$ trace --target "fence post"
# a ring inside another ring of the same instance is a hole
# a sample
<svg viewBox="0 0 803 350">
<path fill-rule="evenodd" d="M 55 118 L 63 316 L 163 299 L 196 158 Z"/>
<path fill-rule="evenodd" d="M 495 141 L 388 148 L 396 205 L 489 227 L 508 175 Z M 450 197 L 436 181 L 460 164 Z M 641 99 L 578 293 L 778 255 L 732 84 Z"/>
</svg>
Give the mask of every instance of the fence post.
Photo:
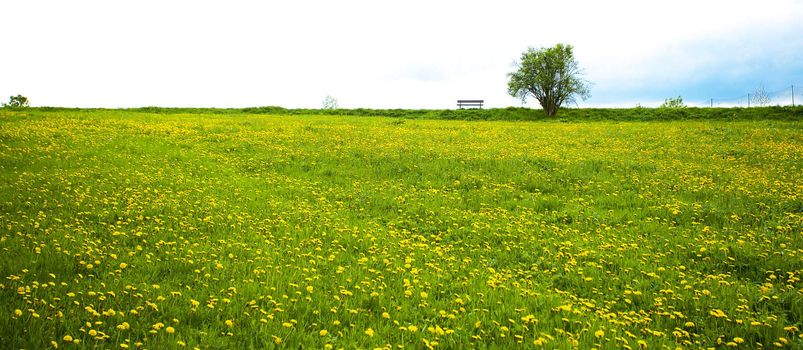
<svg viewBox="0 0 803 350">
<path fill-rule="evenodd" d="M 710 107 L 713 108 L 713 98 L 711 98 L 710 101 Z"/>
</svg>

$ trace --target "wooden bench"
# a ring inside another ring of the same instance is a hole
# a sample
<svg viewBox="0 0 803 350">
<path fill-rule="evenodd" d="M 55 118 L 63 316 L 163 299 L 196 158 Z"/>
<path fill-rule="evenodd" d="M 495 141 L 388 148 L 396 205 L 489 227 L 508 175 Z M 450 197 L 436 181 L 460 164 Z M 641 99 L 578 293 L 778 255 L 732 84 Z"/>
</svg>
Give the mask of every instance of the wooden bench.
<svg viewBox="0 0 803 350">
<path fill-rule="evenodd" d="M 457 100 L 457 105 L 459 109 L 463 109 L 465 107 L 473 107 L 481 109 L 485 100 Z"/>
</svg>

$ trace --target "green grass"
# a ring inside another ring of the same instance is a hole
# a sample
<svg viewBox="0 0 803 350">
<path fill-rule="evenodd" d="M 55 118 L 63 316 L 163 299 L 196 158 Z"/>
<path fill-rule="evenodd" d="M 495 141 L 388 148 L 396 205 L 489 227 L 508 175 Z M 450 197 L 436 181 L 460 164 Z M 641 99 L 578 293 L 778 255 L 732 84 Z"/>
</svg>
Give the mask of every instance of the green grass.
<svg viewBox="0 0 803 350">
<path fill-rule="evenodd" d="M 684 120 L 620 121 L 608 111 L 580 110 L 536 123 L 436 120 L 407 111 L 409 118 L 315 115 L 263 115 L 257 110 L 80 110 L 43 108 L 0 112 L 0 331 L 2 348 L 94 347 L 103 348 L 323 348 L 431 347 L 444 348 L 635 348 L 770 347 L 803 348 L 803 178 L 803 130 L 798 109 L 686 110 Z M 458 119 L 494 119 L 493 111 L 456 111 Z M 582 114 L 607 113 L 600 121 L 584 122 Z M 720 113 L 723 118 L 704 119 L 707 113 Z"/>
<path fill-rule="evenodd" d="M 205 114 L 228 115 L 256 114 L 309 116 L 314 115 L 337 116 L 355 116 L 386 117 L 409 119 L 477 120 L 514 121 L 548 121 L 571 122 L 602 121 L 657 121 L 680 120 L 775 120 L 798 121 L 803 120 L 803 107 L 779 106 L 743 108 L 618 108 L 565 108 L 560 110 L 556 116 L 547 117 L 541 109 L 519 108 L 515 107 L 484 109 L 444 110 L 378 109 L 363 108 L 326 110 L 320 109 L 290 109 L 274 106 L 264 106 L 262 107 L 236 108 L 180 108 L 146 107 L 127 109 L 123 111 L 153 114 Z M 56 111 L 69 112 L 119 112 L 120 110 L 47 107 L 40 107 L 28 110 L 51 112 Z"/>
</svg>

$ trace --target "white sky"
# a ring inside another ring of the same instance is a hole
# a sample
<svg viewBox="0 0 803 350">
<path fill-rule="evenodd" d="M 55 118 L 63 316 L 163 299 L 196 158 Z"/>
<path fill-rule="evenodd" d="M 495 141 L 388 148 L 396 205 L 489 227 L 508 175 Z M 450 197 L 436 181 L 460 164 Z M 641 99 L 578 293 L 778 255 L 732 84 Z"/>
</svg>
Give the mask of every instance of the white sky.
<svg viewBox="0 0 803 350">
<path fill-rule="evenodd" d="M 739 81 L 746 85 L 762 83 L 770 90 L 803 82 L 803 34 L 803 1 L 417 1 L 108 1 L 28 1 L 0 2 L 0 33 L 6 34 L 0 50 L 0 98 L 23 93 L 37 106 L 122 107 L 159 106 L 238 107 L 271 105 L 318 108 L 327 94 L 335 97 L 343 108 L 454 108 L 456 99 L 484 99 L 490 107 L 520 106 L 522 102 L 506 94 L 507 74 L 526 47 L 551 46 L 561 41 L 572 45 L 591 85 L 592 98 L 580 106 L 629 105 L 660 100 L 680 94 L 731 93 L 725 88 Z"/>
</svg>

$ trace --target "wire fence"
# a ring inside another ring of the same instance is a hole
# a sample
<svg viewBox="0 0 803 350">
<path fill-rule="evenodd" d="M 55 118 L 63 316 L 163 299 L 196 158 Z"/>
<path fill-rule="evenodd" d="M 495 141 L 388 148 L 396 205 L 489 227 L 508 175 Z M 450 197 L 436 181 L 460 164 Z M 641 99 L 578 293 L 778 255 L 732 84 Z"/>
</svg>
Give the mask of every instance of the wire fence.
<svg viewBox="0 0 803 350">
<path fill-rule="evenodd" d="M 767 91 L 762 88 L 759 88 L 749 93 L 738 96 L 722 98 L 710 98 L 706 100 L 696 100 L 684 101 L 688 106 L 703 107 L 749 107 L 772 106 L 798 106 L 803 104 L 803 85 L 793 85 L 776 91 Z"/>
</svg>

